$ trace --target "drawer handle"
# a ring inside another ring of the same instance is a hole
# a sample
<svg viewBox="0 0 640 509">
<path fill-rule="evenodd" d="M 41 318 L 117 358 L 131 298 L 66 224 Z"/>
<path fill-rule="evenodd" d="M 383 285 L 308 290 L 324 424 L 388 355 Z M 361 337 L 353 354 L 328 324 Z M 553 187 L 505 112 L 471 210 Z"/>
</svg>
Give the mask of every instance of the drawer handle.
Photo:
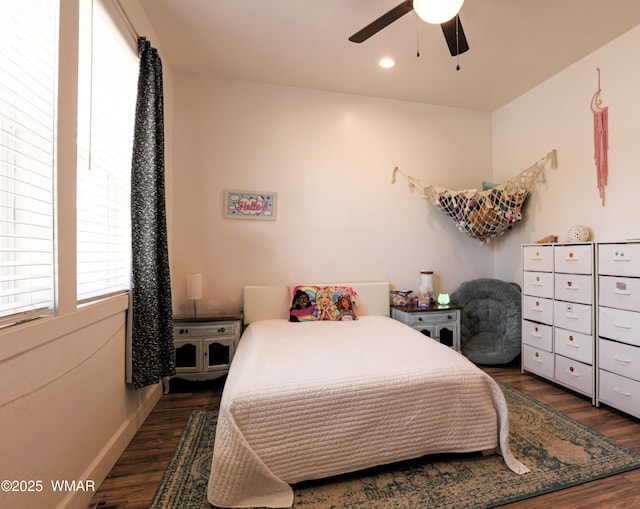
<svg viewBox="0 0 640 509">
<path fill-rule="evenodd" d="M 614 294 L 619 295 L 627 296 L 631 295 L 631 293 L 630 291 L 626 291 L 614 290 Z"/>
<path fill-rule="evenodd" d="M 575 262 L 579 261 L 579 258 L 575 258 L 567 257 L 566 256 L 565 261 L 570 262 Z"/>
<path fill-rule="evenodd" d="M 533 331 L 530 335 L 535 338 L 542 338 L 542 335 L 539 333 L 535 333 Z"/>
<path fill-rule="evenodd" d="M 618 394 L 626 397 L 630 397 L 633 395 L 630 393 L 621 391 L 621 390 L 616 387 L 614 387 L 614 391 Z"/>
<path fill-rule="evenodd" d="M 532 307 L 532 311 L 536 312 L 540 312 L 540 314 L 543 310 L 539 308 L 534 307 L 533 309 Z"/>
<path fill-rule="evenodd" d="M 569 342 L 567 344 L 568 347 L 579 349 L 577 348 L 580 348 L 580 345 L 578 344 L 573 343 Z"/>
<path fill-rule="evenodd" d="M 618 328 L 624 329 L 628 329 L 628 330 L 632 329 L 632 327 L 631 325 L 615 322 L 614 321 L 613 325 Z"/>
<path fill-rule="evenodd" d="M 575 319 L 573 320 L 579 319 L 579 317 L 578 315 L 570 314 L 566 313 L 568 314 L 565 314 L 565 317 L 571 319 Z"/>
<path fill-rule="evenodd" d="M 574 377 L 579 378 L 580 376 L 579 372 L 577 372 L 573 369 L 575 368 L 570 368 L 565 372 L 569 375 Z"/>
<path fill-rule="evenodd" d="M 577 291 L 581 288 L 577 287 L 566 285 L 565 288 L 565 290 L 570 291 Z"/>
<path fill-rule="evenodd" d="M 627 262 L 631 261 L 631 258 L 615 258 L 611 261 L 616 262 Z"/>
<path fill-rule="evenodd" d="M 226 329 L 224 328 L 226 327 L 222 327 L 217 329 L 218 333 L 224 333 Z"/>
<path fill-rule="evenodd" d="M 621 363 L 630 364 L 632 361 L 629 359 L 625 359 L 621 358 L 616 355 L 614 355 L 614 360 Z"/>
</svg>

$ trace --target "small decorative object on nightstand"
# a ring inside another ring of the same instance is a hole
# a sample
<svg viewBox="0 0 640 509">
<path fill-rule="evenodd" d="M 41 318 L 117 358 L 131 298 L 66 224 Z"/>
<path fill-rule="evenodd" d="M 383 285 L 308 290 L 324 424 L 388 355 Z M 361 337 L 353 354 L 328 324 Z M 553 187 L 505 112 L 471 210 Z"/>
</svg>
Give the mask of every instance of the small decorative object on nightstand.
<svg viewBox="0 0 640 509">
<path fill-rule="evenodd" d="M 236 313 L 209 315 L 196 318 L 190 317 L 174 317 L 174 345 L 176 353 L 176 376 L 163 378 L 164 393 L 168 393 L 170 388 L 170 379 L 175 378 L 198 381 L 215 379 L 227 374 L 242 332 L 243 322 L 242 312 Z"/>
<path fill-rule="evenodd" d="M 450 299 L 449 294 L 439 294 L 438 297 L 437 301 L 440 306 L 446 306 L 450 304 Z"/>
<path fill-rule="evenodd" d="M 404 307 L 396 306 L 391 306 L 391 317 L 406 324 L 437 341 L 451 347 L 460 353 L 460 330 L 461 308 L 457 306 L 440 306 L 436 305 L 426 309 L 412 305 Z"/>
</svg>

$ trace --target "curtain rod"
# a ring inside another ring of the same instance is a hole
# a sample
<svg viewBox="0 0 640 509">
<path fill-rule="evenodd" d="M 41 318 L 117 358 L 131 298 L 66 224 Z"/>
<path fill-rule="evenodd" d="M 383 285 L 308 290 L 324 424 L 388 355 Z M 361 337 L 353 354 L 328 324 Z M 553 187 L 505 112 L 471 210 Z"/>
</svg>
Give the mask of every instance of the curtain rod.
<svg viewBox="0 0 640 509">
<path fill-rule="evenodd" d="M 137 45 L 138 39 L 140 36 L 134 25 L 124 9 L 120 0 L 115 0 L 115 4 L 119 13 L 125 22 L 126 25 L 134 39 L 135 44 Z"/>
</svg>

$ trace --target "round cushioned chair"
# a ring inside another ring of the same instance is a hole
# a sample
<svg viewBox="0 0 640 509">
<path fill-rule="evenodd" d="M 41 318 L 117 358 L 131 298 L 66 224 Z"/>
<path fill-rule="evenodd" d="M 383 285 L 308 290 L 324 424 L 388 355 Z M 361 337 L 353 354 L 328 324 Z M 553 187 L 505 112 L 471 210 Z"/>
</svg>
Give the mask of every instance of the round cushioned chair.
<svg viewBox="0 0 640 509">
<path fill-rule="evenodd" d="M 521 295 L 518 285 L 492 278 L 483 278 L 465 282 L 451 294 L 451 303 L 461 306 L 461 352 L 474 363 L 488 365 L 507 364 L 516 358 L 521 352 Z"/>
</svg>

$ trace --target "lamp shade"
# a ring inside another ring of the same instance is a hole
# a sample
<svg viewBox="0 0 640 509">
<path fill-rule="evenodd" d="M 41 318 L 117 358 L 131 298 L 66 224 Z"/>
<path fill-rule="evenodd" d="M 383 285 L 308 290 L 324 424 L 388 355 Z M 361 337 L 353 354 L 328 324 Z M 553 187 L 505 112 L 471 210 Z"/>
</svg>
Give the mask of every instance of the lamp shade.
<svg viewBox="0 0 640 509">
<path fill-rule="evenodd" d="M 443 23 L 451 19 L 457 15 L 465 0 L 413 0 L 413 8 L 421 19 L 428 23 L 437 24 Z"/>
<path fill-rule="evenodd" d="M 187 277 L 187 297 L 193 300 L 202 299 L 202 278 L 201 273 L 190 273 Z"/>
</svg>

